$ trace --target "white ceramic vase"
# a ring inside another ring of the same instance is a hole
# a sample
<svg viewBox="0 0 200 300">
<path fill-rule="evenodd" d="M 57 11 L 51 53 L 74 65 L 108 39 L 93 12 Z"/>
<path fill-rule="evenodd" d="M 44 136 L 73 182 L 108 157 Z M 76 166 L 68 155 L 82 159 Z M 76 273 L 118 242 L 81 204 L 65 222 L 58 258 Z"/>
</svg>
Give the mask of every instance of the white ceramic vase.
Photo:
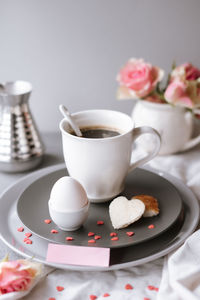
<svg viewBox="0 0 200 300">
<path fill-rule="evenodd" d="M 136 127 L 141 126 L 151 126 L 159 132 L 161 136 L 161 147 L 159 153 L 160 155 L 164 155 L 171 154 L 187 150 L 191 148 L 200 143 L 200 135 L 192 139 L 194 120 L 191 112 L 182 107 L 174 107 L 169 104 L 164 104 L 154 103 L 143 100 L 138 100 L 136 104 L 133 109 L 132 116 Z M 146 151 L 151 151 L 149 150 L 153 147 L 154 141 L 151 135 L 146 135 L 141 138 L 142 140 L 141 142 Z"/>
</svg>

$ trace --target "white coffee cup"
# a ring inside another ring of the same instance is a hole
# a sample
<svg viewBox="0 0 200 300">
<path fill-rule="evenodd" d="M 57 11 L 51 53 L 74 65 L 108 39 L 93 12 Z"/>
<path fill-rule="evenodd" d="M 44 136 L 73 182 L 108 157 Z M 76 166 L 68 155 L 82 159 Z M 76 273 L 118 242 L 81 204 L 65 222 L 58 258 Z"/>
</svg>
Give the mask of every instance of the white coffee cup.
<svg viewBox="0 0 200 300">
<path fill-rule="evenodd" d="M 88 110 L 71 114 L 78 125 L 80 129 L 86 127 L 103 127 L 111 130 L 114 129 L 120 133 L 119 135 L 113 137 L 103 138 L 92 138 L 78 137 L 71 134 L 72 130 L 67 120 L 63 119 L 60 123 L 60 129 L 62 133 L 63 152 L 66 165 L 70 176 L 79 181 L 85 189 L 89 200 L 96 203 L 108 201 L 122 192 L 124 188 L 124 182 L 128 173 L 137 167 L 144 164 L 156 156 L 160 148 L 160 137 L 157 131 L 150 127 L 145 126 L 136 128 L 134 126 L 132 118 L 125 114 L 117 111 L 105 110 Z M 135 140 L 144 133 L 150 133 L 156 137 L 155 146 L 151 153 L 131 164 L 131 157 L 135 155 L 132 152 L 132 146 Z"/>
</svg>

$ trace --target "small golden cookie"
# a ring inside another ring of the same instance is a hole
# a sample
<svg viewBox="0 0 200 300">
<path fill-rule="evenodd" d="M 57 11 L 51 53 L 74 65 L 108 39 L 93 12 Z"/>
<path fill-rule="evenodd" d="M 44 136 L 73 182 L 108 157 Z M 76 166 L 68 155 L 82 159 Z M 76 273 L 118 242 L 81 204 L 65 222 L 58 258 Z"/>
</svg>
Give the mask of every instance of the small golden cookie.
<svg viewBox="0 0 200 300">
<path fill-rule="evenodd" d="M 143 215 L 145 217 L 150 217 L 155 216 L 159 214 L 159 211 L 158 202 L 156 198 L 152 196 L 148 195 L 138 195 L 134 196 L 130 199 L 136 199 L 140 200 L 144 203 L 145 207 L 145 211 Z"/>
</svg>

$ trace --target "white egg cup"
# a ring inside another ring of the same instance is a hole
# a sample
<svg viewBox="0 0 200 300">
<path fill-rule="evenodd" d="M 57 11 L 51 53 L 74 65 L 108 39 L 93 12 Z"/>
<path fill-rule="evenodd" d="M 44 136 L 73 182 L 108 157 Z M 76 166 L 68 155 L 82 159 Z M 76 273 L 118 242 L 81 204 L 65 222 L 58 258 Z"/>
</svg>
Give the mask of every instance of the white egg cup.
<svg viewBox="0 0 200 300">
<path fill-rule="evenodd" d="M 89 206 L 90 204 L 88 200 L 88 202 L 85 206 L 78 210 L 72 211 L 59 211 L 54 208 L 51 202 L 51 198 L 48 203 L 49 207 L 49 212 L 52 219 L 57 226 L 61 229 L 65 231 L 74 231 L 80 228 L 86 220 L 88 216 L 89 210 Z"/>
<path fill-rule="evenodd" d="M 53 186 L 51 192 L 49 202 L 48 201 L 50 215 L 55 224 L 61 229 L 65 231 L 74 231 L 81 227 L 88 217 L 89 203 L 86 192 L 83 187 L 78 181 L 73 178 L 68 176 L 64 176 L 57 180 Z"/>
</svg>

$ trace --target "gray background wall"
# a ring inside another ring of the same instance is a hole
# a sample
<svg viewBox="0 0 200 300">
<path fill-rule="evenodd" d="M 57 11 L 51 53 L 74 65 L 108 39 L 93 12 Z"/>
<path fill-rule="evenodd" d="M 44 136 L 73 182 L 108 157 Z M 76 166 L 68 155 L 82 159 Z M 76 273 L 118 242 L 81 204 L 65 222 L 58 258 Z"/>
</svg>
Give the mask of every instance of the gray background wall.
<svg viewBox="0 0 200 300">
<path fill-rule="evenodd" d="M 58 124 L 61 116 L 58 110 L 58 104 L 63 103 L 73 112 L 80 110 L 94 108 L 102 108 L 120 110 L 130 114 L 133 105 L 133 101 L 116 101 L 116 94 L 117 85 L 115 78 L 120 67 L 131 57 L 143 58 L 147 61 L 164 68 L 167 73 L 170 69 L 172 61 L 176 60 L 177 64 L 190 61 L 200 67 L 200 0 L 76 0 L 0 0 L 0 82 L 19 79 L 28 80 L 33 84 L 34 90 L 30 100 L 30 107 L 40 131 L 58 131 Z"/>
</svg>

